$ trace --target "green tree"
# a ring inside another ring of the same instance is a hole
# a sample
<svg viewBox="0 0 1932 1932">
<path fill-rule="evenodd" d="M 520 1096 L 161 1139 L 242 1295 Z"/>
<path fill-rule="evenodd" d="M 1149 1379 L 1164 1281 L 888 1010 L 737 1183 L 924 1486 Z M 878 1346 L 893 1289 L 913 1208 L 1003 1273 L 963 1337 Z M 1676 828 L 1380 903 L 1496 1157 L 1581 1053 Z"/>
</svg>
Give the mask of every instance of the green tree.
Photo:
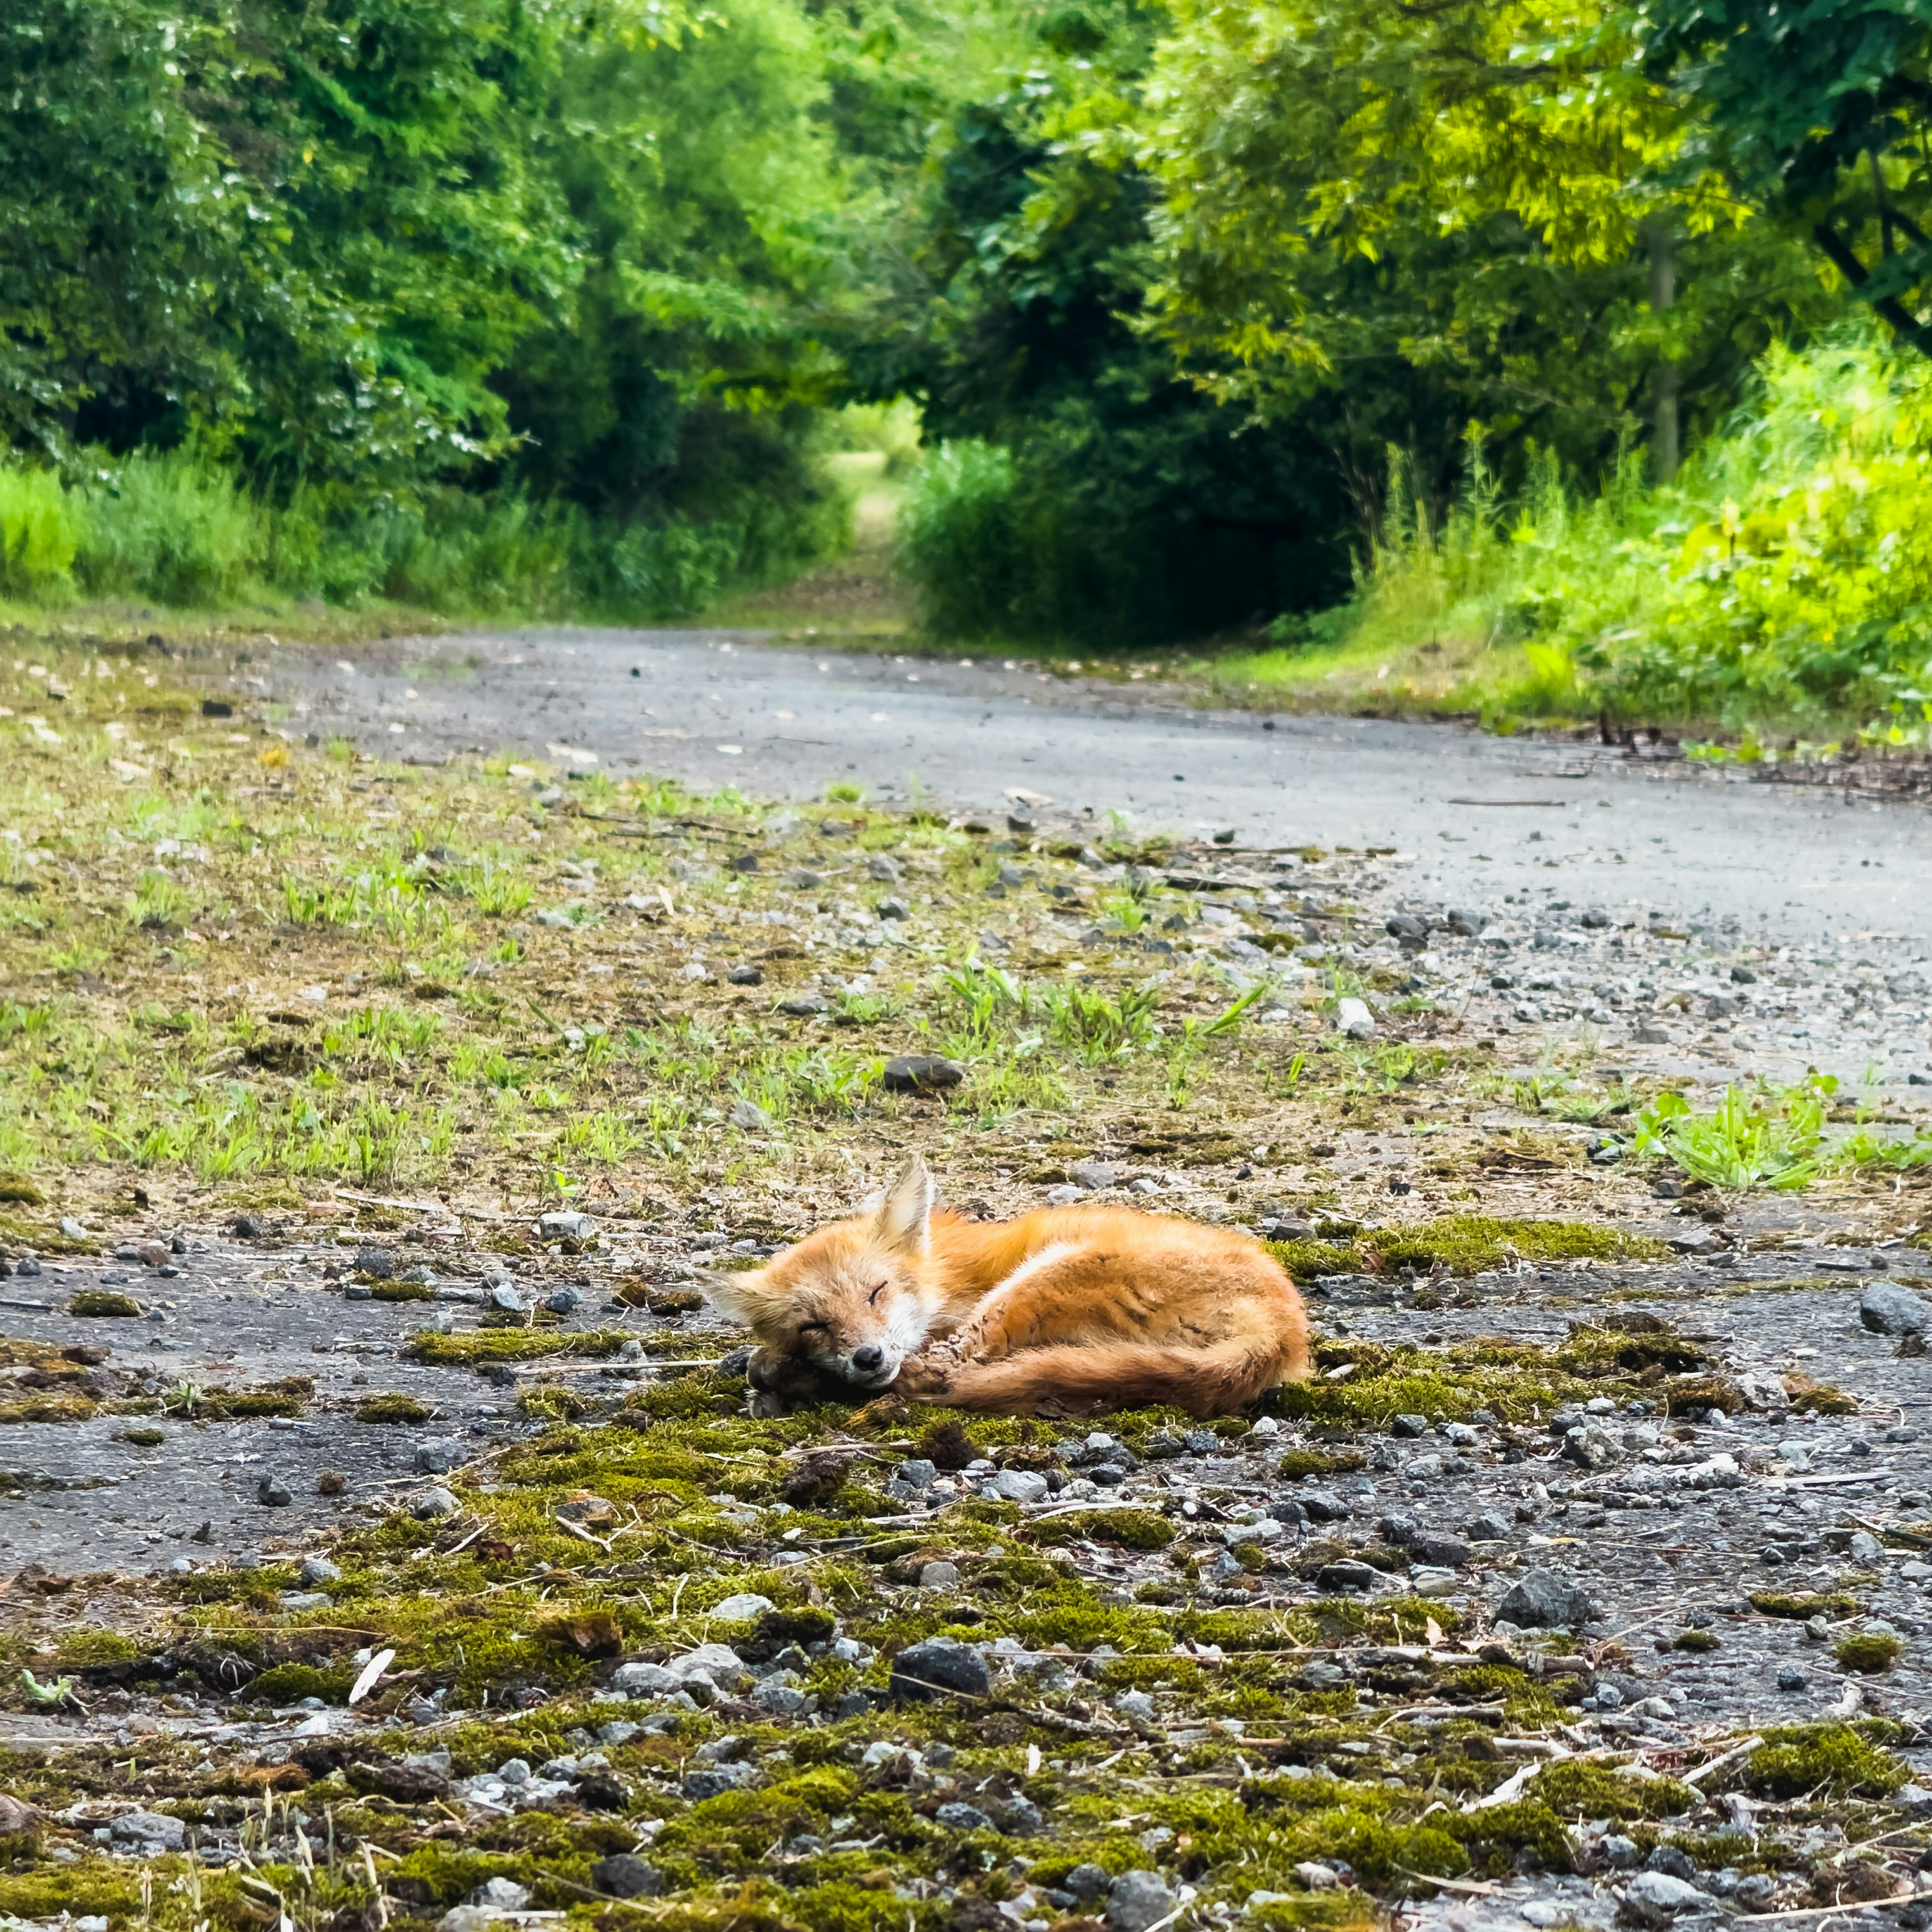
<svg viewBox="0 0 1932 1932">
<path fill-rule="evenodd" d="M 1766 0 L 1640 0 L 1628 22 L 1646 77 L 1665 86 L 1700 128 L 1700 165 L 1720 167 L 1736 192 L 1819 250 L 1850 286 L 1911 346 L 1932 354 L 1932 332 L 1924 320 L 1932 291 L 1932 7 L 1923 0 L 1808 0 L 1794 8 Z"/>
<path fill-rule="evenodd" d="M 1462 422 L 1480 422 L 1505 476 L 1517 474 L 1532 440 L 1556 448 L 1586 472 L 1600 472 L 1640 416 L 1652 416 L 1665 469 L 1673 466 L 1680 406 L 1700 430 L 1731 405 L 1742 368 L 1780 330 L 1803 324 L 1828 307 L 1800 254 L 1761 228 L 1718 176 L 1684 162 L 1693 109 L 1636 70 L 1628 36 L 1590 5 L 1409 4 L 1377 0 L 1338 10 L 1315 0 L 1185 0 L 1149 86 L 1139 152 L 1162 189 L 1154 227 L 1161 256 L 1149 304 L 1160 328 L 1210 392 L 1271 415 L 1304 409 L 1311 394 L 1406 364 L 1448 413 L 1402 437 L 1425 490 L 1448 487 Z"/>
</svg>

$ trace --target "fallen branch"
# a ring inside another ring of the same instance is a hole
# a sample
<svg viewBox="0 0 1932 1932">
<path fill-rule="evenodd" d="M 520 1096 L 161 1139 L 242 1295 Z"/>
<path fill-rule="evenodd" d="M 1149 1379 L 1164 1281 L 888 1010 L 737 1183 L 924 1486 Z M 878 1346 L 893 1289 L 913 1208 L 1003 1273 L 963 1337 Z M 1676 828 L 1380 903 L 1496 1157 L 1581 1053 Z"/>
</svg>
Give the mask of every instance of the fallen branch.
<svg viewBox="0 0 1932 1932">
<path fill-rule="evenodd" d="M 1739 1744 L 1690 1772 L 1682 1774 L 1680 1781 L 1694 1787 L 1702 1780 L 1746 1758 L 1764 1742 L 1761 1736 L 1754 1735 Z"/>
</svg>

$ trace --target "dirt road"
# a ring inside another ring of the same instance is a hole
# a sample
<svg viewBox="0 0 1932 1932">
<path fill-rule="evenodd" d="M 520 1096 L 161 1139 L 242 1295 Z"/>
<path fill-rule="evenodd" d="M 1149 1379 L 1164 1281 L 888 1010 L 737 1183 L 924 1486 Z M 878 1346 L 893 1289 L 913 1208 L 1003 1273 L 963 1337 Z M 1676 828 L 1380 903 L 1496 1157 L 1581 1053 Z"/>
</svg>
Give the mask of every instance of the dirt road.
<svg viewBox="0 0 1932 1932">
<path fill-rule="evenodd" d="M 1146 830 L 1232 829 L 1240 842 L 1396 847 L 1417 854 L 1416 888 L 1450 899 L 1531 894 L 1742 922 L 1752 937 L 1932 939 L 1932 815 L 1920 804 L 1891 805 L 1751 783 L 1742 772 L 1636 762 L 1621 752 L 1438 724 L 1197 710 L 1172 691 L 1067 680 L 994 659 L 950 662 L 770 646 L 742 634 L 580 629 L 397 640 L 349 663 L 290 651 L 268 671 L 269 693 L 305 706 L 310 728 L 407 758 L 502 748 L 566 768 L 652 772 L 766 797 L 818 799 L 831 782 L 853 782 L 882 802 L 930 797 L 966 809 L 1001 810 L 1017 788 L 1104 824 L 1118 810 Z"/>
</svg>

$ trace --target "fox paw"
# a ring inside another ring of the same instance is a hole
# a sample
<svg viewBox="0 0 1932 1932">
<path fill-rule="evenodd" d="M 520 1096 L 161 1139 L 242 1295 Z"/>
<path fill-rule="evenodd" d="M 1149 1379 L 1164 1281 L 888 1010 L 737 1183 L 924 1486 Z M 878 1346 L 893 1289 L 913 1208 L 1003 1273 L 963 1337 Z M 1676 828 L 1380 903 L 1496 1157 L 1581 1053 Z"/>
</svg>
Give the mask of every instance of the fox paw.
<svg viewBox="0 0 1932 1932">
<path fill-rule="evenodd" d="M 958 1360 L 945 1350 L 928 1349 L 905 1360 L 892 1384 L 894 1392 L 903 1396 L 930 1397 L 944 1394 L 958 1366 Z"/>
</svg>

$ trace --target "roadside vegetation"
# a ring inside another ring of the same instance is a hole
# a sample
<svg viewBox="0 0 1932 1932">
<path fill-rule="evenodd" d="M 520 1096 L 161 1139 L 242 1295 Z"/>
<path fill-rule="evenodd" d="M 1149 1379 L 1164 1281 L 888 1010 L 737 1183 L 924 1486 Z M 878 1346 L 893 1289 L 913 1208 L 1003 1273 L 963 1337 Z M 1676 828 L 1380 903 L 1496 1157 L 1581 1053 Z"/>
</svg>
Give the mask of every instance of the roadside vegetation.
<svg viewBox="0 0 1932 1932">
<path fill-rule="evenodd" d="M 1156 6 L 862 0 L 832 11 L 768 0 L 724 18 L 674 5 L 531 15 L 495 1 L 350 32 L 245 0 L 219 0 L 188 34 L 143 0 L 36 1 L 0 44 L 0 89 L 22 103 L 0 195 L 22 249 L 8 290 L 0 428 L 0 602 L 36 629 L 182 633 L 184 614 L 339 635 L 421 622 L 726 615 L 788 631 L 968 640 L 1094 668 L 1215 643 L 1189 675 L 1258 700 L 1720 728 L 1750 756 L 1864 732 L 1915 745 L 1926 728 L 1925 547 L 1912 510 L 1931 441 L 1916 303 L 1932 264 L 1917 92 L 1916 25 L 1874 57 L 1874 118 L 1807 78 L 1842 67 L 1843 10 L 1826 8 L 1774 56 L 1754 31 L 1715 46 L 1694 6 L 1474 8 Z"/>
</svg>

